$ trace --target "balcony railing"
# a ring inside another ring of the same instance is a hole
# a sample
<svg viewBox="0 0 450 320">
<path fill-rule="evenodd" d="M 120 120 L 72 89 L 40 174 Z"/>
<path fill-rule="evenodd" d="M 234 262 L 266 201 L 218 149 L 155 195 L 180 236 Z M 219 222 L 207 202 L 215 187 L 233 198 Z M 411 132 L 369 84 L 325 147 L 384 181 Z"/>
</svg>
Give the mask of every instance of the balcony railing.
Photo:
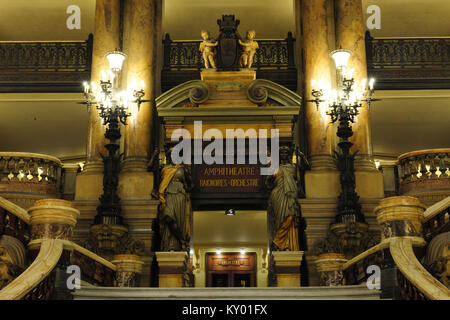
<svg viewBox="0 0 450 320">
<path fill-rule="evenodd" d="M 86 41 L 20 42 L 0 42 L 0 92 L 82 92 L 81 82 L 90 78 L 93 38 L 91 34 Z M 366 49 L 369 76 L 377 78 L 377 89 L 450 89 L 450 38 L 372 38 L 368 32 L 366 38 Z M 257 78 L 263 78 L 277 82 L 293 90 L 297 89 L 297 70 L 294 60 L 294 39 L 289 32 L 287 38 L 278 40 L 260 40 L 253 67 L 257 69 Z M 163 92 L 183 82 L 200 78 L 199 72 L 203 65 L 200 51 L 198 49 L 200 41 L 173 41 L 167 34 L 163 41 L 164 51 L 162 78 L 162 88 Z"/>
<path fill-rule="evenodd" d="M 258 39 L 259 48 L 256 52 L 252 68 L 256 68 L 257 78 L 264 78 L 281 84 L 293 90 L 296 90 L 297 82 L 297 72 L 294 61 L 294 44 L 295 40 L 289 31 L 287 39 L 273 40 Z M 164 49 L 164 61 L 162 73 L 162 91 L 166 91 L 171 88 L 186 81 L 196 79 L 200 79 L 200 71 L 204 66 L 199 48 L 201 41 L 172 41 L 167 33 L 163 41 Z"/>
<path fill-rule="evenodd" d="M 90 78 L 93 37 L 91 34 L 86 41 L 31 42 L 0 42 L 0 92 L 11 92 L 82 91 L 81 82 Z"/>
<path fill-rule="evenodd" d="M 402 195 L 410 195 L 418 197 L 424 204 L 429 205 L 441 200 L 450 194 L 450 148 L 444 148 L 442 149 L 433 149 L 410 152 L 402 155 L 398 157 L 399 187 L 399 193 Z"/>
<path fill-rule="evenodd" d="M 382 89 L 446 89 L 450 88 L 450 38 L 371 38 L 369 31 L 366 34 L 366 47 L 369 76 L 377 78 L 377 88 Z"/>
<path fill-rule="evenodd" d="M 30 207 L 37 199 L 53 197 L 59 197 L 61 185 L 62 165 L 61 161 L 57 158 L 47 155 L 30 153 L 10 152 L 0 152 L 0 194 L 7 199 L 12 201 L 24 208 Z"/>
</svg>

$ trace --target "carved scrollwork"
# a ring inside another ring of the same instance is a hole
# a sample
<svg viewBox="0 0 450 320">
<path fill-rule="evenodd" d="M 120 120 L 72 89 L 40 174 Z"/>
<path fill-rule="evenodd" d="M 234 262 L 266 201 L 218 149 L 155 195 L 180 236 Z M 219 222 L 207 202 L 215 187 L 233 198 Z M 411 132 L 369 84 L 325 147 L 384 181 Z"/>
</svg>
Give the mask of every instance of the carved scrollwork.
<svg viewBox="0 0 450 320">
<path fill-rule="evenodd" d="M 266 103 L 269 95 L 268 90 L 257 81 L 253 81 L 249 86 L 247 90 L 247 96 L 250 101 L 260 106 Z"/>
<path fill-rule="evenodd" d="M 140 240 L 134 239 L 125 228 L 121 226 L 109 225 L 104 224 L 102 225 L 96 225 L 95 228 L 92 228 L 88 238 L 84 244 L 84 247 L 93 252 L 101 256 L 109 259 L 113 256 L 119 254 L 131 254 L 142 255 L 145 247 L 144 241 Z"/>
<path fill-rule="evenodd" d="M 203 83 L 199 82 L 197 86 L 190 89 L 189 94 L 189 101 L 197 106 L 207 101 L 209 96 L 209 89 L 207 85 Z"/>
<path fill-rule="evenodd" d="M 313 249 L 314 254 L 318 255 L 326 253 L 343 253 L 347 258 L 351 258 L 375 245 L 376 244 L 376 240 L 368 234 L 368 224 L 351 222 L 349 223 L 341 223 L 333 224 L 328 232 L 326 237 L 322 239 L 318 239 L 314 242 Z"/>
</svg>

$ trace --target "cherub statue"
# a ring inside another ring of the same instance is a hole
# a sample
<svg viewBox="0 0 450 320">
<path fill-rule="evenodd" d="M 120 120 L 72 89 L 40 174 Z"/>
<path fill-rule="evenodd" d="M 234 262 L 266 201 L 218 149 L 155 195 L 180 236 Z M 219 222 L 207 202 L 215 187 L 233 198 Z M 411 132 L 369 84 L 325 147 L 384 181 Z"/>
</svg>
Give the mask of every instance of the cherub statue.
<svg viewBox="0 0 450 320">
<path fill-rule="evenodd" d="M 215 69 L 216 67 L 216 61 L 215 63 L 216 55 L 216 48 L 215 48 L 218 44 L 218 42 L 211 38 L 209 32 L 204 30 L 200 32 L 203 39 L 203 40 L 200 44 L 199 50 L 201 51 L 205 66 L 206 69 L 211 68 Z"/>
<path fill-rule="evenodd" d="M 239 43 L 242 47 L 243 52 L 240 58 L 240 67 L 243 68 L 251 68 L 251 66 L 253 62 L 253 58 L 255 54 L 257 49 L 259 48 L 258 43 L 254 40 L 256 33 L 254 30 L 250 30 L 246 32 L 248 33 L 247 34 L 245 42 L 240 39 L 239 38 Z"/>
</svg>

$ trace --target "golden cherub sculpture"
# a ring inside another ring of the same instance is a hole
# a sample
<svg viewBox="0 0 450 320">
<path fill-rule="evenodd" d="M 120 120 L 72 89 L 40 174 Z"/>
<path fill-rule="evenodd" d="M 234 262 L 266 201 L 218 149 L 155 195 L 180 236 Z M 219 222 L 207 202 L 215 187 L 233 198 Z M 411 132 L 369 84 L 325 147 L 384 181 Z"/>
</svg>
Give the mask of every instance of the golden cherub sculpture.
<svg viewBox="0 0 450 320">
<path fill-rule="evenodd" d="M 215 48 L 218 44 L 218 42 L 211 38 L 210 39 L 210 35 L 208 31 L 203 30 L 201 33 L 203 40 L 200 44 L 199 50 L 202 52 L 202 56 L 204 61 L 205 68 L 211 68 L 215 69 L 216 67 L 216 50 Z"/>
<path fill-rule="evenodd" d="M 243 68 L 251 68 L 251 66 L 253 62 L 253 58 L 255 54 L 257 49 L 259 48 L 258 43 L 254 40 L 256 33 L 254 30 L 251 30 L 247 31 L 247 34 L 245 42 L 239 39 L 239 43 L 242 47 L 243 52 L 240 58 L 240 67 Z"/>
</svg>

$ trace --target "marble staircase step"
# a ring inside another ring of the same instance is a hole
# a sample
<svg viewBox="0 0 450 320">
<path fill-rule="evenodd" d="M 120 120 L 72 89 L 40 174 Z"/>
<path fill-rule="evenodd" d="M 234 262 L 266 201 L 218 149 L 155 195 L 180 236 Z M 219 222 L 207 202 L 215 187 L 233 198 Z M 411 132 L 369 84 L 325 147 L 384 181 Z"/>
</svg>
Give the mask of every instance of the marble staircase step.
<svg viewBox="0 0 450 320">
<path fill-rule="evenodd" d="M 125 300 L 375 300 L 380 299 L 380 290 L 370 290 L 364 285 L 359 285 L 355 286 L 325 287 L 276 288 L 274 287 L 264 288 L 153 288 L 149 287 L 129 288 L 103 287 L 82 287 L 73 292 L 74 300 L 112 300 L 116 299 Z"/>
</svg>

